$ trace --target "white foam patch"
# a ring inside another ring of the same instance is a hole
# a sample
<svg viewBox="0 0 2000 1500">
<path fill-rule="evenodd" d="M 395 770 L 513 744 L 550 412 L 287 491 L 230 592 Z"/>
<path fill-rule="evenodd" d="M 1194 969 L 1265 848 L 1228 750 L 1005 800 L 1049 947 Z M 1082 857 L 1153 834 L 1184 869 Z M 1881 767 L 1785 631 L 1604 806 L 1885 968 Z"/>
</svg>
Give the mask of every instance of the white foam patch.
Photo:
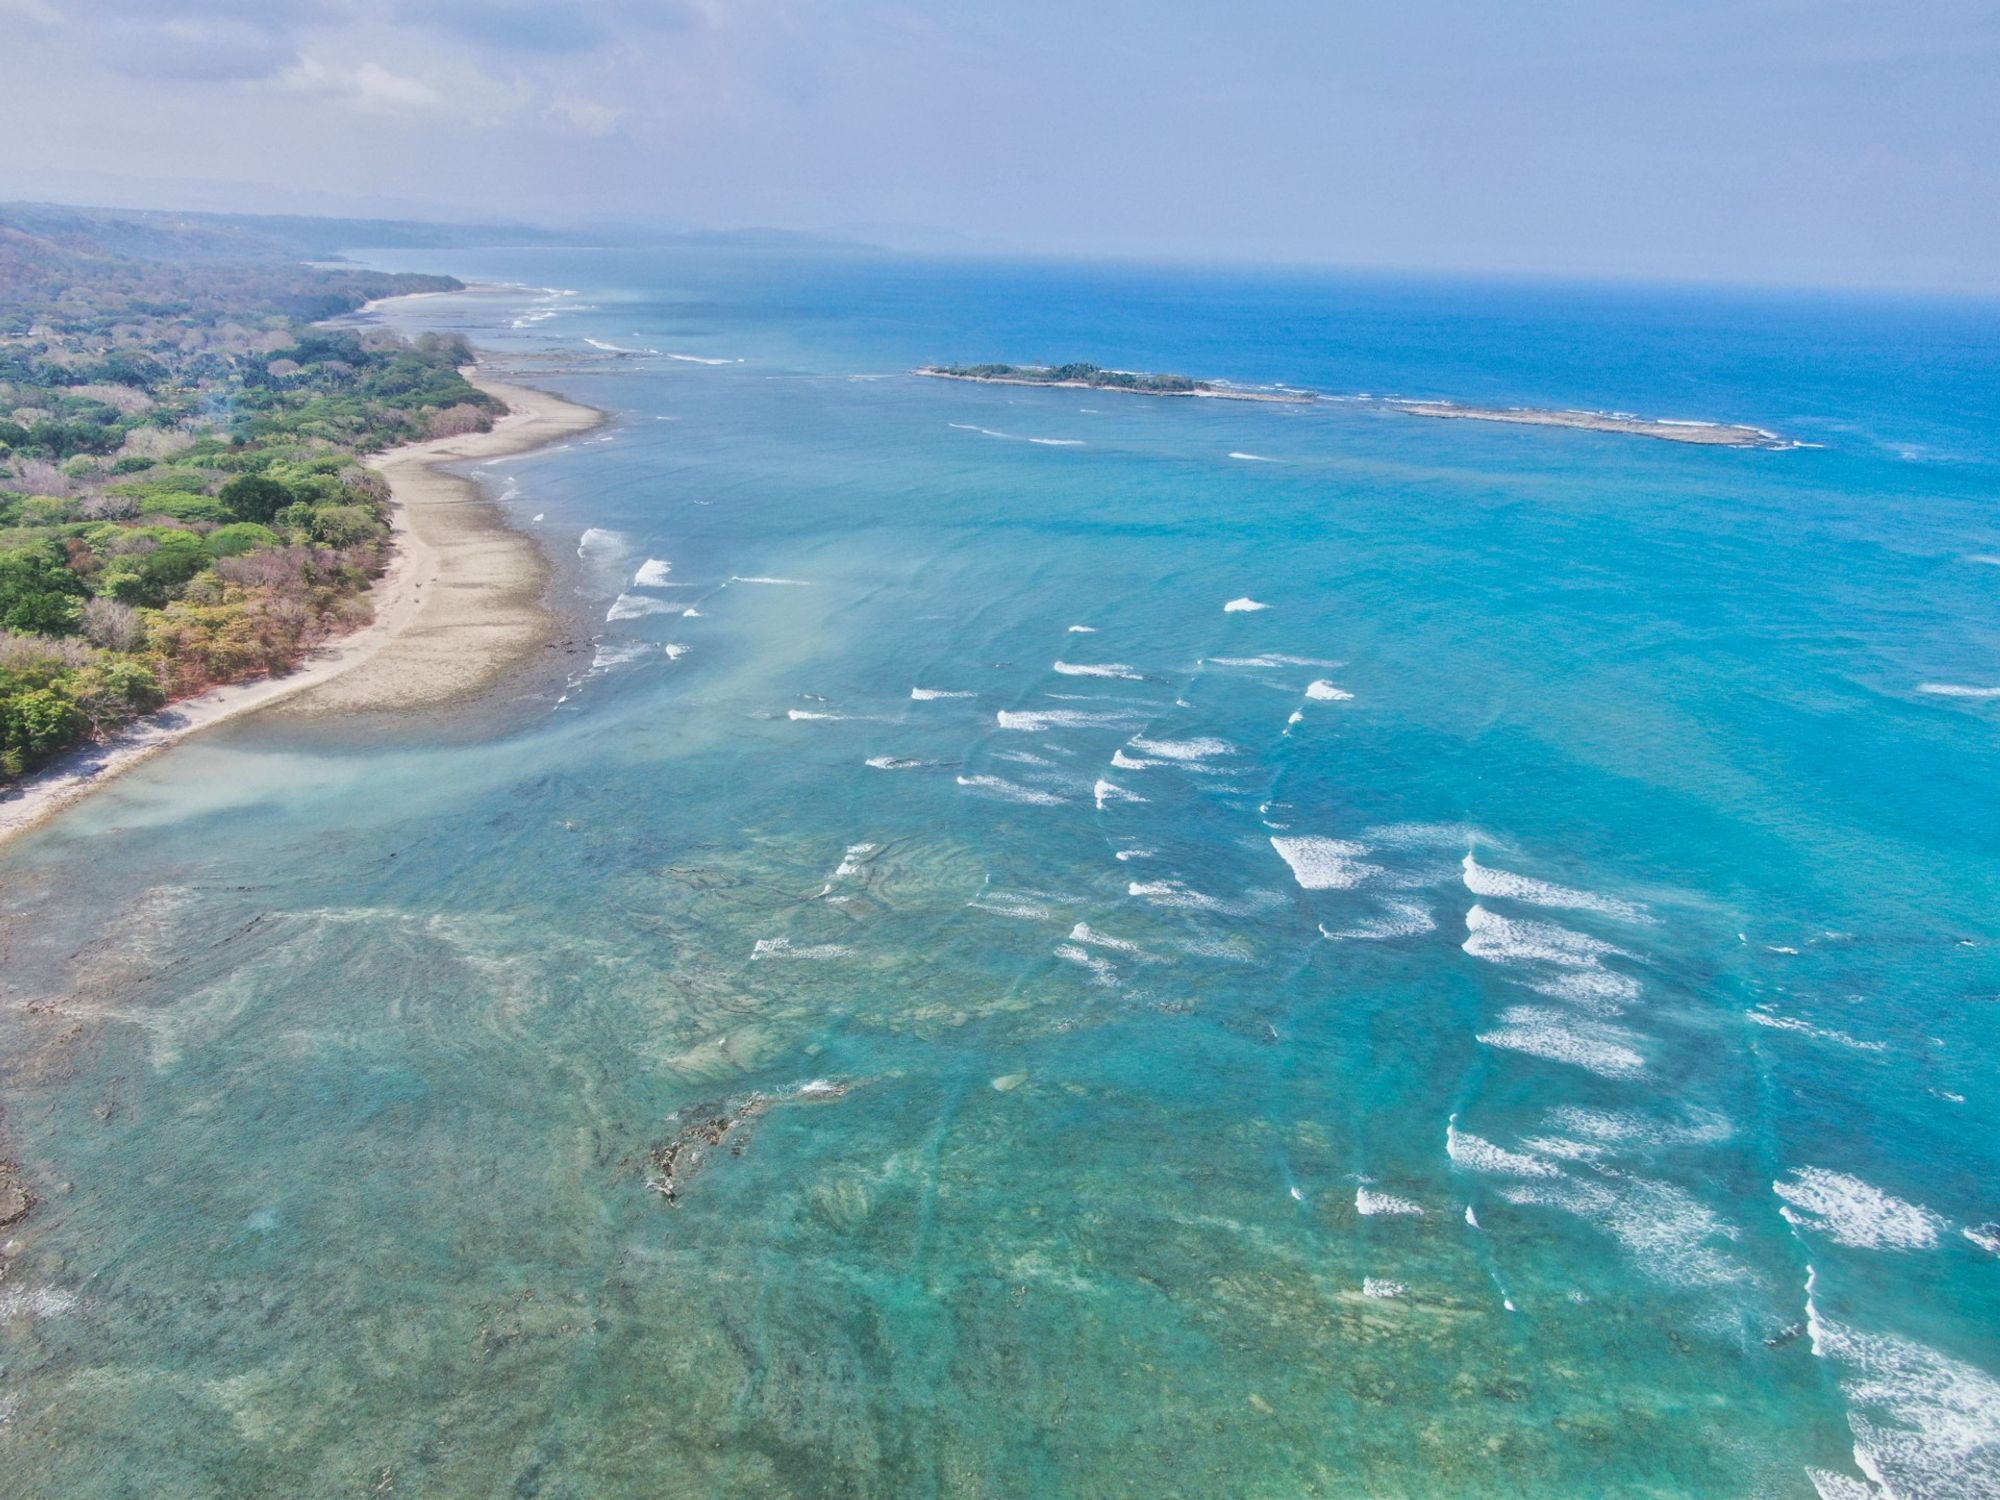
<svg viewBox="0 0 2000 1500">
<path fill-rule="evenodd" d="M 1073 624 L 1067 627 L 1068 633 L 1084 634 L 1091 633 L 1097 633 L 1097 627 L 1079 624 Z"/>
<path fill-rule="evenodd" d="M 670 662 L 679 659 L 686 654 L 689 649 L 686 645 L 678 643 L 666 643 L 661 649 Z"/>
<path fill-rule="evenodd" d="M 1361 861 L 1358 857 L 1369 852 L 1366 845 L 1316 836 L 1274 836 L 1268 841 L 1290 868 L 1298 885 L 1305 890 L 1350 889 L 1362 883 L 1380 868 Z"/>
<path fill-rule="evenodd" d="M 1766 1028 L 1798 1034 L 1861 1051 L 1880 1053 L 1889 1050 L 1884 1042 L 1858 1039 L 1842 1031 L 1818 1027 L 1797 1018 L 1787 1017 L 1760 1010 L 1752 1010 L 1745 1013 L 1747 1020 Z"/>
<path fill-rule="evenodd" d="M 1313 682 L 1305 689 L 1305 694 L 1308 699 L 1320 701 L 1351 701 L 1355 695 L 1338 687 L 1331 682 L 1322 679 Z"/>
<path fill-rule="evenodd" d="M 625 543 L 623 537 L 617 532 L 601 528 L 592 527 L 586 529 L 580 536 L 576 554 L 581 558 L 597 555 L 603 555 L 623 549 Z"/>
<path fill-rule="evenodd" d="M 1685 1190 L 1672 1184 L 1620 1174 L 1605 1174 L 1589 1181 L 1571 1178 L 1549 1183 L 1507 1185 L 1498 1190 L 1504 1199 L 1519 1206 L 1547 1206 L 1571 1213 L 1609 1232 L 1645 1271 L 1661 1280 L 1684 1286 L 1714 1286 L 1742 1281 L 1746 1272 L 1718 1242 L 1738 1239 L 1738 1230 Z"/>
<path fill-rule="evenodd" d="M 1244 451 L 1230 451 L 1227 456 L 1233 460 L 1260 463 L 1275 463 L 1281 461 L 1276 459 Z"/>
<path fill-rule="evenodd" d="M 1859 1248 L 1908 1251 L 1934 1248 L 1946 1222 L 1928 1209 L 1890 1195 L 1849 1174 L 1818 1168 L 1794 1168 L 1789 1178 L 1773 1182 L 1773 1191 L 1785 1202 L 1779 1212 L 1796 1227 L 1828 1236 L 1841 1244 Z"/>
<path fill-rule="evenodd" d="M 1924 694 L 1944 697 L 1979 700 L 2000 698 L 2000 686 L 1979 686 L 1947 683 L 1927 682 L 1918 685 L 1917 691 Z"/>
<path fill-rule="evenodd" d="M 796 709 L 789 709 L 786 717 L 793 721 L 842 721 L 848 716 L 827 712 Z"/>
<path fill-rule="evenodd" d="M 973 691 L 934 689 L 919 687 L 911 687 L 910 698 L 914 701 L 930 701 L 952 699 L 970 699 L 977 696 Z"/>
<path fill-rule="evenodd" d="M 1680 1120 L 1665 1120 L 1635 1113 L 1563 1105 L 1549 1112 L 1549 1123 L 1559 1131 L 1611 1146 L 1701 1146 L 1721 1144 L 1732 1138 L 1736 1129 L 1728 1118 L 1710 1110 L 1688 1109 Z"/>
<path fill-rule="evenodd" d="M 1470 852 L 1464 856 L 1461 867 L 1464 885 L 1475 896 L 1506 899 L 1550 907 L 1593 911 L 1628 921 L 1641 922 L 1652 920 L 1643 907 L 1615 898 L 1578 890 L 1480 865 Z"/>
<path fill-rule="evenodd" d="M 1094 785 L 1093 794 L 1097 810 L 1102 811 L 1110 801 L 1141 803 L 1148 801 L 1145 797 L 1125 789 L 1106 779 L 1100 778 Z"/>
<path fill-rule="evenodd" d="M 1052 664 L 1052 671 L 1064 676 L 1144 681 L 1143 677 L 1123 663 L 1082 664 L 1057 661 Z"/>
<path fill-rule="evenodd" d="M 883 755 L 867 758 L 864 764 L 871 768 L 890 771 L 916 769 L 932 763 L 913 758 Z"/>
<path fill-rule="evenodd" d="M 1269 605 L 1245 596 L 1227 601 L 1223 607 L 1224 612 L 1232 613 L 1261 611 L 1269 609 Z"/>
<path fill-rule="evenodd" d="M 1637 1039 L 1633 1034 L 1597 1023 L 1584 1022 L 1571 1013 L 1530 1006 L 1516 1006 L 1501 1012 L 1501 1026 L 1478 1034 L 1476 1039 L 1484 1045 L 1579 1067 L 1604 1077 L 1622 1079 L 1637 1078 L 1645 1073 L 1645 1061 L 1632 1045 Z"/>
<path fill-rule="evenodd" d="M 1043 732 L 1052 728 L 1128 728 L 1133 720 L 1128 714 L 1059 709 L 1055 710 L 1000 710 L 995 717 L 1000 729 L 1026 732 Z"/>
<path fill-rule="evenodd" d="M 1054 951 L 1057 957 L 1086 969 L 1090 973 L 1093 983 L 1109 986 L 1117 983 L 1118 977 L 1115 965 L 1109 960 L 1074 944 L 1057 945 Z"/>
<path fill-rule="evenodd" d="M 1423 1207 L 1411 1200 L 1392 1194 L 1377 1192 L 1365 1186 L 1357 1188 L 1355 1200 L 1356 1211 L 1363 1216 L 1421 1216 L 1424 1212 Z"/>
<path fill-rule="evenodd" d="M 847 953 L 849 949 L 837 944 L 795 945 L 787 938 L 757 939 L 751 955 L 753 960 L 777 958 L 820 961 L 840 957 Z"/>
<path fill-rule="evenodd" d="M 1848 1422 L 1855 1439 L 1855 1465 L 1890 1496 L 1922 1500 L 1966 1500 L 1970 1497 L 2000 1495 L 2000 1381 L 1987 1372 L 1918 1343 L 1890 1335 L 1866 1332 L 1811 1314 L 1812 1352 L 1842 1365 L 1841 1386 L 1849 1402 Z"/>
<path fill-rule="evenodd" d="M 1979 1248 L 1994 1256 L 2000 1256 L 2000 1225 L 1988 1224 L 1975 1226 L 1966 1226 L 1961 1231 L 1964 1238 Z"/>
<path fill-rule="evenodd" d="M 1147 859 L 1157 857 L 1158 851 L 1149 849 L 1137 848 L 1116 851 L 1114 857 L 1122 862 L 1138 859 Z"/>
<path fill-rule="evenodd" d="M 1430 910 L 1417 902 L 1399 900 L 1386 900 L 1380 903 L 1380 915 L 1351 928 L 1333 930 L 1322 924 L 1320 928 L 1322 936 L 1332 940 L 1382 941 L 1415 936 L 1435 930 L 1437 923 Z"/>
<path fill-rule="evenodd" d="M 1808 1466 L 1804 1472 L 1813 1485 L 1819 1500 L 1881 1500 L 1881 1492 L 1869 1481 Z"/>
<path fill-rule="evenodd" d="M 1144 756 L 1174 762 L 1189 763 L 1236 753 L 1237 747 L 1227 741 L 1210 737 L 1200 737 L 1177 741 L 1156 740 L 1135 736 L 1127 743 Z"/>
<path fill-rule="evenodd" d="M 621 593 L 608 609 L 605 618 L 606 622 L 624 621 L 669 612 L 670 606 L 659 599 L 626 593 Z"/>
<path fill-rule="evenodd" d="M 1404 1282 L 1389 1279 L 1364 1276 L 1363 1295 L 1369 1298 L 1386 1300 L 1407 1297 L 1410 1289 Z"/>
<path fill-rule="evenodd" d="M 676 361 L 691 363 L 707 366 L 724 366 L 745 362 L 740 358 L 706 357 L 686 353 L 670 352 L 665 357 Z"/>
<path fill-rule="evenodd" d="M 1457 1129 L 1454 1117 L 1447 1127 L 1447 1153 L 1454 1165 L 1463 1169 L 1490 1175 L 1546 1178 L 1562 1176 L 1560 1168 L 1543 1159 L 1506 1149 L 1484 1139 Z"/>
<path fill-rule="evenodd" d="M 960 776 L 955 779 L 960 786 L 988 793 L 1010 801 L 1029 805 L 1046 806 L 1062 805 L 1065 799 L 1053 793 L 1007 781 L 1001 778 L 988 775 Z"/>
<path fill-rule="evenodd" d="M 661 559 L 649 558 L 640 567 L 634 575 L 632 587 L 657 587 L 666 586 L 671 568 L 670 562 Z"/>
<path fill-rule="evenodd" d="M 730 581 L 736 583 L 777 586 L 804 587 L 812 586 L 809 581 L 782 577 L 766 576 L 732 576 Z"/>
<path fill-rule="evenodd" d="M 1128 894 L 1165 908 L 1222 911 L 1226 909 L 1226 903 L 1197 891 L 1178 881 L 1167 880 L 1151 882 L 1132 882 L 1128 884 Z"/>
<path fill-rule="evenodd" d="M 1580 970 L 1597 970 L 1604 956 L 1629 956 L 1607 942 L 1549 923 L 1504 918 L 1476 904 L 1466 913 L 1467 938 L 1461 946 L 1468 955 L 1498 964 L 1543 963 Z"/>
<path fill-rule="evenodd" d="M 75 1310 L 79 1300 L 75 1293 L 55 1288 L 0 1288 L 0 1325 L 24 1317 L 35 1319 L 51 1319 L 64 1316 Z"/>
<path fill-rule="evenodd" d="M 682 618 L 702 618 L 704 613 L 696 607 L 690 606 L 682 611 Z"/>
</svg>

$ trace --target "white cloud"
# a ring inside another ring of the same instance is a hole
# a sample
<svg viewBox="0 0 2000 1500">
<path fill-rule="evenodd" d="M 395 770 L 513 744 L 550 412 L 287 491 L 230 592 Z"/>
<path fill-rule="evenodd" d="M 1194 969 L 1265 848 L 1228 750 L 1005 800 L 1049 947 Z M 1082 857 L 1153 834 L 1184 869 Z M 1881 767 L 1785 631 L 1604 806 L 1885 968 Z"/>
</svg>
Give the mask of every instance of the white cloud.
<svg viewBox="0 0 2000 1500">
<path fill-rule="evenodd" d="M 306 56 L 282 75 L 281 81 L 288 89 L 334 99 L 367 114 L 412 114 L 443 108 L 446 99 L 435 88 L 419 79 L 398 75 L 371 60 L 350 68 Z"/>
</svg>

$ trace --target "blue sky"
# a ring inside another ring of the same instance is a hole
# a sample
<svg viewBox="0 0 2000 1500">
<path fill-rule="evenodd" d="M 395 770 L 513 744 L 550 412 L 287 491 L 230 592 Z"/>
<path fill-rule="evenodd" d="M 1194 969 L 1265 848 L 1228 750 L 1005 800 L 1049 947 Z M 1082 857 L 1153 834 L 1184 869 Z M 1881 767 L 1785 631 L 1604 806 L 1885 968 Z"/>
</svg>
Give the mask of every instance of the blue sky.
<svg viewBox="0 0 2000 1500">
<path fill-rule="evenodd" d="M 1781 0 L 1484 4 L 1445 0 L 1381 4 L 1102 0 L 907 3 L 903 0 L 0 0 L 2 194 L 170 205 L 850 230 L 927 243 L 1089 255 L 1145 255 L 1491 271 L 2000 290 L 2000 2 Z"/>
</svg>

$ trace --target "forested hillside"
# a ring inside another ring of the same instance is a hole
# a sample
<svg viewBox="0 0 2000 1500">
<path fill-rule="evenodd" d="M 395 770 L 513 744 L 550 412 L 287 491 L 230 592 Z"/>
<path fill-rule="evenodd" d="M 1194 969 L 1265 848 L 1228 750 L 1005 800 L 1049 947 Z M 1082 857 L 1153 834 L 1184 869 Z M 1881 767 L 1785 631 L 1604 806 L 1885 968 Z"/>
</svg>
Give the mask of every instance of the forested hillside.
<svg viewBox="0 0 2000 1500">
<path fill-rule="evenodd" d="M 487 428 L 499 406 L 458 373 L 472 353 L 460 340 L 312 327 L 380 296 L 458 287 L 450 278 L 388 275 L 271 258 L 267 240 L 242 244 L 210 223 L 143 222 L 0 208 L 0 780 L 18 776 L 59 751 L 164 702 L 221 683 L 289 670 L 315 644 L 367 620 L 366 588 L 387 561 L 386 489 L 357 457 L 396 442 Z"/>
</svg>

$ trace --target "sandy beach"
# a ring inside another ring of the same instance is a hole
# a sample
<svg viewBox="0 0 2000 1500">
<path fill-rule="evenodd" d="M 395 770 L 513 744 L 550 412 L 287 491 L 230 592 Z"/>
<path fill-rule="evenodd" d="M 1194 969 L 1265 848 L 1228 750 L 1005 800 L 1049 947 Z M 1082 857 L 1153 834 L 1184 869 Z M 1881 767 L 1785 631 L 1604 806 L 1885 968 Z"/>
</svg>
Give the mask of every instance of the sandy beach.
<svg viewBox="0 0 2000 1500">
<path fill-rule="evenodd" d="M 512 528 L 474 481 L 444 471 L 443 466 L 519 454 L 598 426 L 604 414 L 534 389 L 493 380 L 470 368 L 467 377 L 510 407 L 490 431 L 408 445 L 365 460 L 391 483 L 395 558 L 370 593 L 375 617 L 368 626 L 331 642 L 289 674 L 216 688 L 136 721 L 106 743 L 80 747 L 0 794 L 0 843 L 38 824 L 133 766 L 201 730 L 257 710 L 275 708 L 301 717 L 406 710 L 448 704 L 481 692 L 543 643 L 554 621 L 542 601 L 549 565 L 536 542 Z"/>
</svg>

